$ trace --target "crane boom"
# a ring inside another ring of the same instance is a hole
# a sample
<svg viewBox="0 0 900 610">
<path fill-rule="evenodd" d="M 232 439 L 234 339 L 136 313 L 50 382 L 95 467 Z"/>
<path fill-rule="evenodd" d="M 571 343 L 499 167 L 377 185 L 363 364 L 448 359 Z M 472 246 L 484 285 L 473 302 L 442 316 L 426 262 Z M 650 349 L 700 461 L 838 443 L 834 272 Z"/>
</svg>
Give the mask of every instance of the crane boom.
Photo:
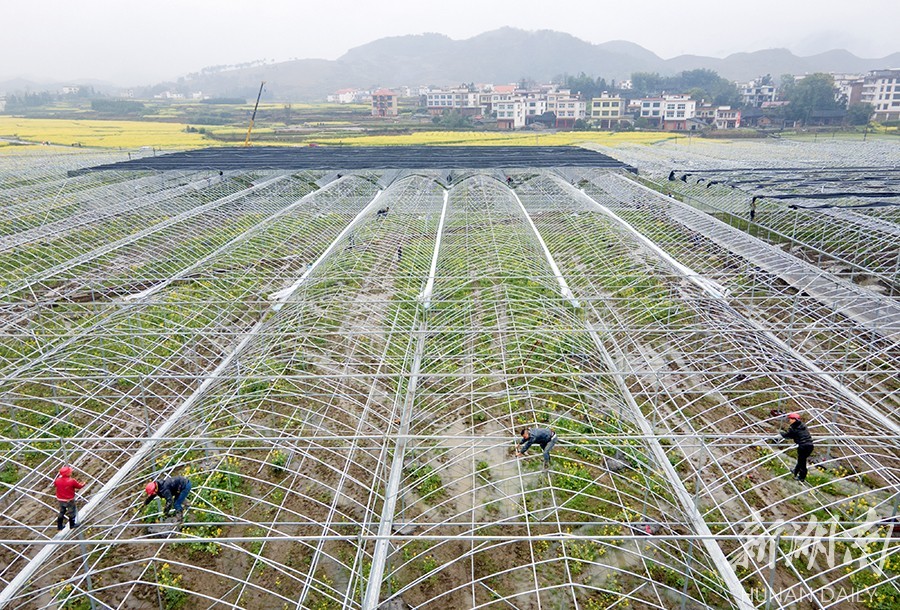
<svg viewBox="0 0 900 610">
<path fill-rule="evenodd" d="M 262 81 L 259 90 L 258 94 L 245 139 L 244 146 L 250 146 L 250 138 L 261 96 L 263 89 L 264 84 L 265 86 L 265 81 Z"/>
</svg>

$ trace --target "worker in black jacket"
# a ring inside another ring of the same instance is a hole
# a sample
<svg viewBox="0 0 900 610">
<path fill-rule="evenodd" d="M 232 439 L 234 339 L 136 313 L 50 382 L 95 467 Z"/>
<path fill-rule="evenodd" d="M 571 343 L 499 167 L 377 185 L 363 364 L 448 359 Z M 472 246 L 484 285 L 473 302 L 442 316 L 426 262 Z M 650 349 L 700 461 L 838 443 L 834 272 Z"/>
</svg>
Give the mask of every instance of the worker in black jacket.
<svg viewBox="0 0 900 610">
<path fill-rule="evenodd" d="M 145 490 L 147 496 L 144 501 L 145 508 L 152 499 L 158 496 L 164 499 L 166 503 L 164 513 L 164 517 L 168 517 L 174 509 L 177 518 L 182 519 L 184 504 L 192 485 L 189 479 L 183 476 L 167 477 L 162 481 L 156 480 L 150 482 L 146 485 Z"/>
<path fill-rule="evenodd" d="M 522 443 L 517 445 L 516 455 L 521 458 L 532 444 L 538 444 L 543 452 L 543 464 L 544 470 L 548 470 L 550 465 L 550 452 L 557 442 L 557 434 L 552 430 L 548 428 L 535 427 L 533 428 L 523 428 L 520 432 Z"/>
<path fill-rule="evenodd" d="M 800 481 L 805 481 L 807 474 L 807 459 L 813 451 L 814 447 L 813 441 L 807 426 L 802 422 L 799 413 L 790 413 L 786 416 L 790 425 L 787 429 L 780 432 L 781 437 L 787 439 L 792 439 L 797 445 L 797 463 L 795 467 L 792 471 L 794 478 Z"/>
</svg>

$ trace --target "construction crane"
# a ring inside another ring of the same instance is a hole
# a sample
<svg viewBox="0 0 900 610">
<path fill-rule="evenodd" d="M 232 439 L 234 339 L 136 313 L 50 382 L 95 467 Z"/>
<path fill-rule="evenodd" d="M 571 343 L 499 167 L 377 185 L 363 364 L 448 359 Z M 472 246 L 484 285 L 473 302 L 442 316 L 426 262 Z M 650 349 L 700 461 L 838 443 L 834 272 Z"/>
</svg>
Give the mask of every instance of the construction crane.
<svg viewBox="0 0 900 610">
<path fill-rule="evenodd" d="M 258 94 L 245 139 L 244 146 L 250 146 L 250 138 L 260 100 L 264 85 L 265 85 L 265 81 L 262 81 L 259 90 Z"/>
</svg>

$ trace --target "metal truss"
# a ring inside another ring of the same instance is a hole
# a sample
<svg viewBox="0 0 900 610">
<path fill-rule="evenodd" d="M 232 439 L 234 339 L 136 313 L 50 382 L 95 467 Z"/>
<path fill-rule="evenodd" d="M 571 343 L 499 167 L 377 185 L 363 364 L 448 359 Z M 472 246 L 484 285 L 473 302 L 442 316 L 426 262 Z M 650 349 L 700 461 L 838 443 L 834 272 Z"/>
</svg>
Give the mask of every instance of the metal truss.
<svg viewBox="0 0 900 610">
<path fill-rule="evenodd" d="M 642 167 L 647 177 L 656 182 L 659 189 L 711 214 L 768 242 L 789 248 L 792 254 L 875 291 L 896 298 L 900 292 L 900 229 L 900 149 L 889 141 L 800 143 L 786 141 L 775 144 L 755 142 L 734 142 L 724 146 L 715 146 L 698 140 L 690 145 L 632 148 L 618 154 L 619 158 Z"/>
<path fill-rule="evenodd" d="M 866 598 L 899 599 L 900 547 L 891 539 L 900 491 L 899 366 L 894 297 L 834 273 L 831 264 L 785 248 L 725 214 L 724 198 L 666 178 L 673 167 L 728 170 L 781 155 L 784 166 L 812 153 L 793 143 L 714 145 L 696 142 L 688 146 L 609 151 L 642 170 L 640 176 L 594 168 L 299 171 L 106 170 L 63 177 L 79 165 L 67 155 L 0 155 L 0 215 L 10 220 L 0 242 L 0 507 L 0 607 L 21 608 L 562 608 L 790 608 L 864 608 Z M 792 448 L 770 441 L 785 411 L 801 411 L 817 443 L 807 484 L 791 480 Z M 166 522 L 157 503 L 142 507 L 144 484 L 153 477 L 187 475 L 195 486 L 183 526 Z M 66 463 L 83 482 L 79 529 L 55 532 L 51 478 Z M 522 459 L 513 453 L 520 427 L 552 427 L 561 439 L 545 472 L 536 446 Z M 834 168 L 872 166 L 879 158 L 869 148 L 850 145 Z M 863 254 L 873 233 L 846 230 L 841 247 Z M 880 236 L 896 230 L 893 219 L 882 215 Z M 815 225 L 821 213 L 795 217 Z"/>
</svg>

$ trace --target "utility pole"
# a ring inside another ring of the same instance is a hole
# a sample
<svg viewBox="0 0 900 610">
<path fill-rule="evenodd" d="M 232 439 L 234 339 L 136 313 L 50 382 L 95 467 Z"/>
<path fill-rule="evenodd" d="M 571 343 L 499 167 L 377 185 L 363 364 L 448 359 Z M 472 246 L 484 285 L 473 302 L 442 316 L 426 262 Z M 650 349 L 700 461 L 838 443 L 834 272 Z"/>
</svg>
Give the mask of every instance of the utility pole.
<svg viewBox="0 0 900 610">
<path fill-rule="evenodd" d="M 262 81 L 259 90 L 258 94 L 245 139 L 244 146 L 250 146 L 250 137 L 261 96 L 265 82 L 266 81 Z"/>
</svg>

